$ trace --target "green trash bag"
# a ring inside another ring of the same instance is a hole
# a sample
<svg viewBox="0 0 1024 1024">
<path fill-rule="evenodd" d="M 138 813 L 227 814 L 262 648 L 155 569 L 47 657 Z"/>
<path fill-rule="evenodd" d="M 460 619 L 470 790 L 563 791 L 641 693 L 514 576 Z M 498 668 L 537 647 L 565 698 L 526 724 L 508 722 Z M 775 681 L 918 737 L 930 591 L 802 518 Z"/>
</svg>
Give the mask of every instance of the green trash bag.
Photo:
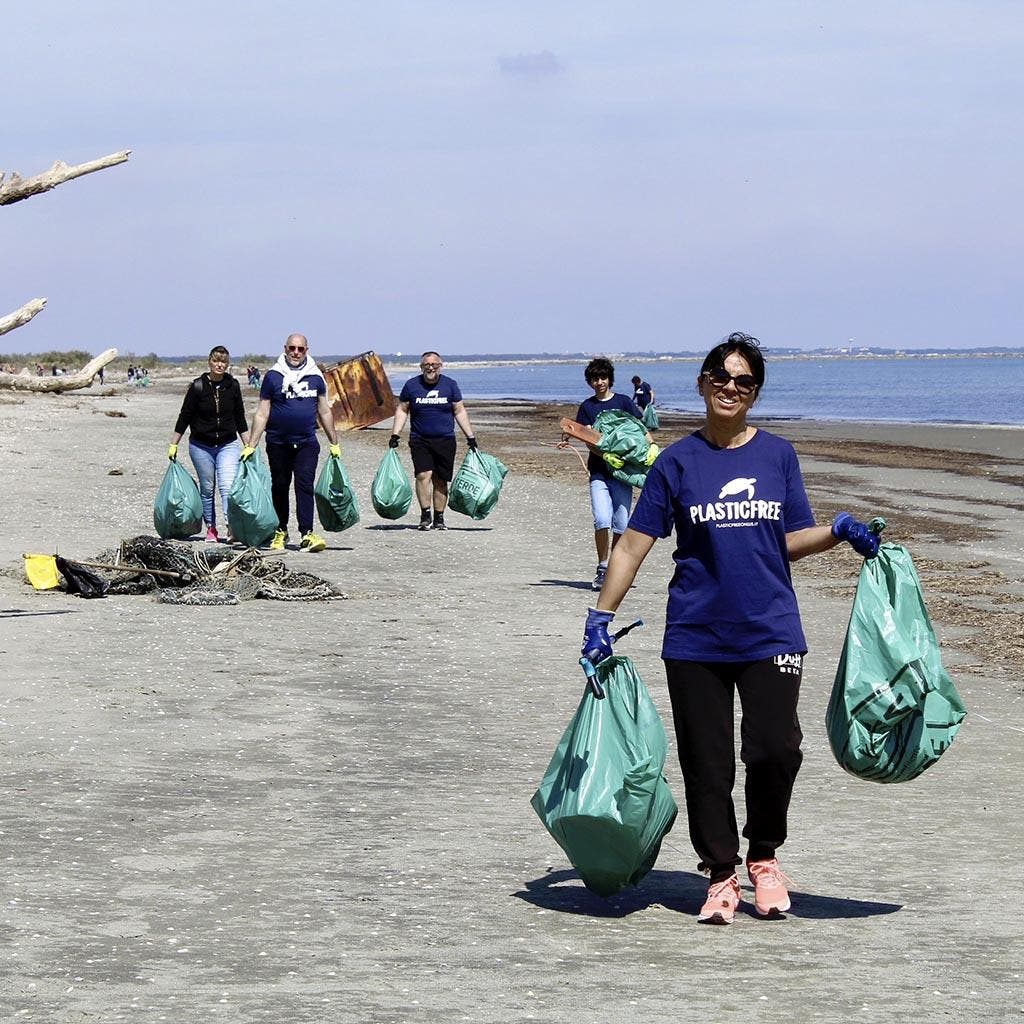
<svg viewBox="0 0 1024 1024">
<path fill-rule="evenodd" d="M 383 519 L 396 520 L 405 515 L 411 504 L 413 496 L 412 484 L 402 464 L 396 449 L 389 448 L 382 460 L 375 475 L 371 489 L 371 498 L 374 509 Z"/>
<path fill-rule="evenodd" d="M 268 541 L 278 528 L 278 517 L 273 505 L 269 472 L 261 460 L 259 453 L 255 452 L 249 459 L 240 462 L 239 469 L 228 496 L 228 521 L 230 529 L 236 540 L 250 547 L 259 547 Z"/>
<path fill-rule="evenodd" d="M 476 450 L 469 449 L 449 488 L 448 507 L 456 512 L 464 514 L 476 520 L 482 520 L 492 511 L 499 498 L 504 478 L 509 469 L 497 458 Z"/>
<path fill-rule="evenodd" d="M 324 529 L 329 532 L 341 532 L 358 523 L 360 516 L 355 494 L 341 459 L 331 455 L 324 464 L 315 483 L 314 494 L 318 517 Z"/>
<path fill-rule="evenodd" d="M 171 459 L 154 501 L 153 516 L 154 527 L 161 539 L 185 539 L 199 531 L 203 521 L 202 503 L 198 486 L 188 471 Z"/>
<path fill-rule="evenodd" d="M 883 783 L 912 781 L 935 763 L 952 742 L 966 713 L 962 700 L 942 664 L 939 647 L 927 613 L 918 576 L 908 551 L 899 544 L 883 543 L 876 558 L 863 562 L 845 641 L 826 714 L 826 724 L 832 752 L 842 768 L 858 778 Z"/>
<path fill-rule="evenodd" d="M 657 431 L 660 427 L 660 421 L 653 402 L 644 407 L 642 421 L 648 431 Z"/>
<path fill-rule="evenodd" d="M 642 488 L 649 468 L 660 453 L 658 446 L 647 441 L 645 425 L 637 418 L 622 410 L 609 410 L 598 414 L 592 428 L 601 434 L 601 441 L 596 445 L 615 478 L 634 487 Z"/>
<path fill-rule="evenodd" d="M 607 696 L 599 700 L 588 687 L 560 742 L 531 803 L 542 822 L 575 867 L 587 887 L 602 896 L 611 896 L 630 884 L 637 884 L 654 866 L 663 839 L 675 821 L 678 809 L 663 774 L 667 745 L 664 727 L 646 688 L 629 657 L 607 658 L 596 666 L 597 678 Z"/>
</svg>

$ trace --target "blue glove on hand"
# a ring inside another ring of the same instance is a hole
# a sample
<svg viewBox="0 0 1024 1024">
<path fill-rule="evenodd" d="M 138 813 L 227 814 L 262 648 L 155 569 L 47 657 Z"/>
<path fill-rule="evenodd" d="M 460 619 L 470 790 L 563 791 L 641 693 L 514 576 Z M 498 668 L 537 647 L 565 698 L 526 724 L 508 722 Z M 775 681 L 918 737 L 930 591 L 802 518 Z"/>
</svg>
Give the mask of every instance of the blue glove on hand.
<svg viewBox="0 0 1024 1024">
<path fill-rule="evenodd" d="M 848 542 L 856 552 L 866 559 L 874 558 L 878 552 L 880 541 L 878 534 L 871 531 L 867 525 L 856 520 L 849 513 L 843 512 L 838 515 L 832 524 L 831 531 L 834 536 L 840 540 Z"/>
<path fill-rule="evenodd" d="M 585 626 L 585 631 L 581 651 L 582 655 L 594 665 L 613 654 L 611 638 L 607 629 L 616 613 L 608 611 L 600 611 L 594 608 L 589 608 Z"/>
</svg>

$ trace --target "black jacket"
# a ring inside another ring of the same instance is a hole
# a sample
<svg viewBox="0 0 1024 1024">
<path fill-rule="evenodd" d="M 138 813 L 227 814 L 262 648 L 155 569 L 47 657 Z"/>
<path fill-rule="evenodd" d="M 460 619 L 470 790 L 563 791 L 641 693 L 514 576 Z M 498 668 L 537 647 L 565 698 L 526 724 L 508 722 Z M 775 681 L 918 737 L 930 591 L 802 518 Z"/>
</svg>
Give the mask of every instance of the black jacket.
<svg viewBox="0 0 1024 1024">
<path fill-rule="evenodd" d="M 208 446 L 218 447 L 233 441 L 241 432 L 247 432 L 248 428 L 240 385 L 232 375 L 228 374 L 216 385 L 210 380 L 208 373 L 204 373 L 193 381 L 187 391 L 174 429 L 176 433 L 183 434 L 187 428 L 191 431 L 191 439 Z"/>
</svg>

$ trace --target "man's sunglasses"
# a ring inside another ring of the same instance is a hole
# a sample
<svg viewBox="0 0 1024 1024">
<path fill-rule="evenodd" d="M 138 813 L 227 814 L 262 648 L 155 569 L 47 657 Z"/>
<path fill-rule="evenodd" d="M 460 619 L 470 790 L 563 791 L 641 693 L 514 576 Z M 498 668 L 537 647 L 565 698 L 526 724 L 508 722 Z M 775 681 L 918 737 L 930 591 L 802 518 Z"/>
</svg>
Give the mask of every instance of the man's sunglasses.
<svg viewBox="0 0 1024 1024">
<path fill-rule="evenodd" d="M 297 346 L 286 346 L 286 350 L 290 352 L 302 353 L 307 351 L 307 347 Z"/>
<path fill-rule="evenodd" d="M 756 379 L 750 374 L 731 375 L 725 370 L 721 368 L 703 372 L 703 375 L 715 390 L 721 390 L 731 381 L 740 395 L 747 396 L 757 390 L 758 385 Z"/>
</svg>

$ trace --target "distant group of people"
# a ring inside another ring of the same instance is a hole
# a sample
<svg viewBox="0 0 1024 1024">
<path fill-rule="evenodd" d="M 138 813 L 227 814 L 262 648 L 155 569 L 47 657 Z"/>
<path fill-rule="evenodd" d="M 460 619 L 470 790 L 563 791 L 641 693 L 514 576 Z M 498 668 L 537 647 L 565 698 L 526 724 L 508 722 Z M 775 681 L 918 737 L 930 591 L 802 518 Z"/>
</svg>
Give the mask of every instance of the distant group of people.
<svg viewBox="0 0 1024 1024">
<path fill-rule="evenodd" d="M 129 364 L 127 371 L 127 379 L 139 386 L 150 386 L 150 381 L 148 368 Z"/>
<path fill-rule="evenodd" d="M 264 435 L 271 478 L 271 494 L 279 525 L 268 546 L 273 550 L 283 550 L 289 541 L 290 495 L 293 489 L 300 550 L 315 552 L 325 549 L 326 540 L 314 531 L 314 483 L 320 448 L 317 436 L 318 424 L 327 436 L 332 457 L 342 455 L 327 395 L 326 381 L 309 350 L 308 339 L 303 334 L 290 334 L 275 365 L 263 375 L 257 407 L 249 430 L 241 388 L 229 371 L 230 354 L 224 346 L 214 346 L 209 355 L 208 370 L 189 384 L 168 446 L 168 458 L 176 460 L 181 437 L 189 430 L 189 453 L 198 476 L 207 542 L 221 541 L 214 493 L 220 492 L 225 540 L 234 540 L 227 525 L 227 500 L 240 463 L 252 457 Z M 455 423 L 465 433 L 470 448 L 478 447 L 457 382 L 441 373 L 443 362 L 438 352 L 425 352 L 420 361 L 421 374 L 407 381 L 400 395 L 389 446 L 396 449 L 407 421 L 410 426 L 409 446 L 413 462 L 416 493 L 421 507 L 420 530 L 446 530 L 444 515 L 455 464 Z"/>
<path fill-rule="evenodd" d="M 261 382 L 261 371 L 258 366 L 250 364 L 246 369 L 248 385 L 252 387 L 259 387 Z"/>
</svg>

